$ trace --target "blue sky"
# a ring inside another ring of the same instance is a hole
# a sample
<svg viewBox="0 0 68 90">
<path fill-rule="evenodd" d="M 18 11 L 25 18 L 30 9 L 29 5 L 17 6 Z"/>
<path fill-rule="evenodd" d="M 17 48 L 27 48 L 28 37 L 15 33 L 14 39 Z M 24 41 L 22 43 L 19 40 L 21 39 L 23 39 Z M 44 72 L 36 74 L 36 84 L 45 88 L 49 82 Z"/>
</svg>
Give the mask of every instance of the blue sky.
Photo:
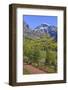
<svg viewBox="0 0 68 90">
<path fill-rule="evenodd" d="M 51 25 L 57 26 L 57 16 L 41 16 L 29 15 L 24 15 L 23 18 L 26 23 L 30 26 L 30 28 L 34 29 L 35 28 L 39 25 L 45 23 Z"/>
</svg>

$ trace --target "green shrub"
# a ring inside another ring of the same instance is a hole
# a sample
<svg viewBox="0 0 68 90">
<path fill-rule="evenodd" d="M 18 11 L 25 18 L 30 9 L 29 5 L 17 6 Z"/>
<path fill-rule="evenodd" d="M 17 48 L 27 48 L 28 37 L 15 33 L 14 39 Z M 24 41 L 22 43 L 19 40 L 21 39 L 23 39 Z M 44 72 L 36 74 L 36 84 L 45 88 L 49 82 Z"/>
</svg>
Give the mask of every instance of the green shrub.
<svg viewBox="0 0 68 90">
<path fill-rule="evenodd" d="M 57 63 L 57 55 L 56 51 L 53 51 L 49 50 L 48 52 L 47 50 L 46 57 L 46 63 L 56 65 Z"/>
</svg>

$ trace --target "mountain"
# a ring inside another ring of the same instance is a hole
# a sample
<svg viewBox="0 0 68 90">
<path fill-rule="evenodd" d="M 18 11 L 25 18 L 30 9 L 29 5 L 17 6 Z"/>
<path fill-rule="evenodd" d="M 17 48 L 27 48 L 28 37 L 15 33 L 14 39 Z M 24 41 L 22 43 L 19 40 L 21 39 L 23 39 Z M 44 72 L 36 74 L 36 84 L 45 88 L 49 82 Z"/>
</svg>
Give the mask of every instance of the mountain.
<svg viewBox="0 0 68 90">
<path fill-rule="evenodd" d="M 53 37 L 57 42 L 57 27 L 55 26 L 49 26 L 49 32 L 51 37 Z"/>
<path fill-rule="evenodd" d="M 31 30 L 29 26 L 29 25 L 24 22 L 23 23 L 23 28 L 24 36 L 28 36 L 26 35 L 30 34 Z"/>
<path fill-rule="evenodd" d="M 46 34 L 53 38 L 56 42 L 57 40 L 57 27 L 55 26 L 51 26 L 47 24 L 42 24 L 38 26 L 32 30 L 29 26 L 29 25 L 24 22 L 23 26 L 24 24 L 24 36 L 31 38 L 40 38 L 42 36 L 46 35 Z"/>
<path fill-rule="evenodd" d="M 31 29 L 28 24 L 24 22 L 23 25 L 23 27 L 24 37 L 32 38 L 32 39 L 36 38 L 40 38 L 36 35 L 36 32 Z"/>
</svg>

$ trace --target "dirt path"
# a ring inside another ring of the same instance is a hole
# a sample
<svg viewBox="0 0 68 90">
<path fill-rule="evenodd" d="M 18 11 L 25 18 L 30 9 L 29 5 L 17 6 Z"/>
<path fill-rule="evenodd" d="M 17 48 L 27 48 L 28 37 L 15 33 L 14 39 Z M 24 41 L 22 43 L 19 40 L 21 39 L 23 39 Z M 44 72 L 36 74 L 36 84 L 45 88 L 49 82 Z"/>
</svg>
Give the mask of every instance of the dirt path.
<svg viewBox="0 0 68 90">
<path fill-rule="evenodd" d="M 37 68 L 32 66 L 33 65 L 24 65 L 24 69 L 26 69 L 30 72 L 32 73 L 30 74 L 38 74 L 45 73 L 45 72 Z"/>
</svg>

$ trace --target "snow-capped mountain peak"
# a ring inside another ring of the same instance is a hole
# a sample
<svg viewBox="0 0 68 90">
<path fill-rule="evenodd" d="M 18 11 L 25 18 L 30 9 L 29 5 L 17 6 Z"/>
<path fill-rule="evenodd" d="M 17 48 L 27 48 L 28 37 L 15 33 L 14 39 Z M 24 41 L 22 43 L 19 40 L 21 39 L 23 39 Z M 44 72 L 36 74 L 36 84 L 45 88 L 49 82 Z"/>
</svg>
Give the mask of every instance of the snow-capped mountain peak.
<svg viewBox="0 0 68 90">
<path fill-rule="evenodd" d="M 53 25 L 54 26 L 49 25 L 45 23 L 43 24 L 41 24 L 37 26 L 37 27 L 32 30 L 30 28 L 28 24 L 24 24 L 24 34 L 33 38 L 34 36 L 34 38 L 37 37 L 35 38 L 40 37 L 47 34 L 52 37 L 56 40 L 57 40 L 57 27 Z"/>
</svg>

